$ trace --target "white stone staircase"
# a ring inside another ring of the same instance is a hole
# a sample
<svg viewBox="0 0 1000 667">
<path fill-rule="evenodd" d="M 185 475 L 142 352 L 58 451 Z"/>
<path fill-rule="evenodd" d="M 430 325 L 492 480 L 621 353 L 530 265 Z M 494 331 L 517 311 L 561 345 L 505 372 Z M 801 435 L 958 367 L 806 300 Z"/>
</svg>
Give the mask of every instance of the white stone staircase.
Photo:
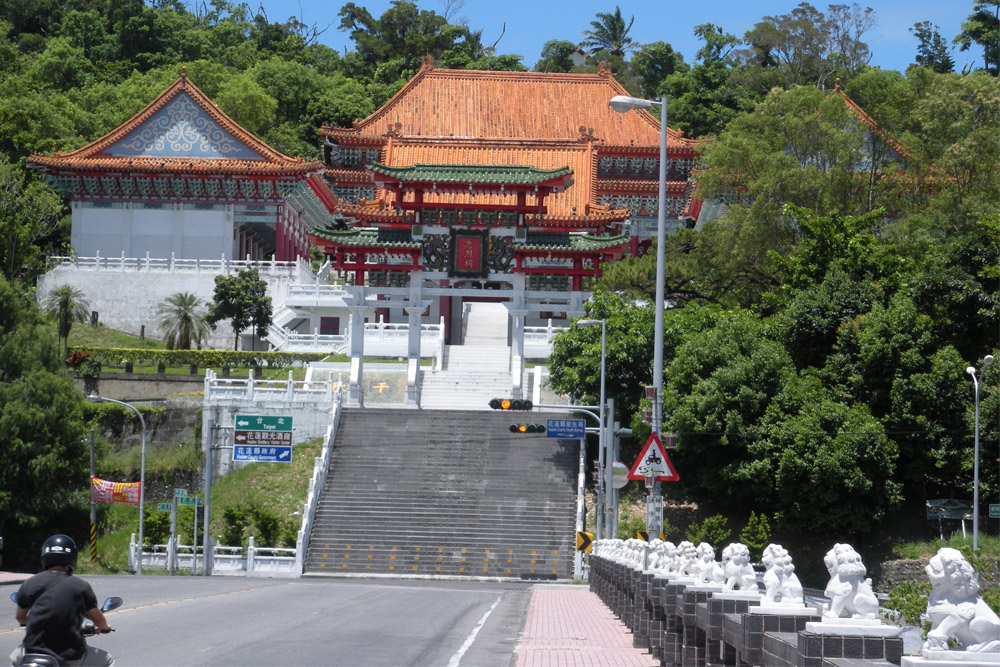
<svg viewBox="0 0 1000 667">
<path fill-rule="evenodd" d="M 512 380 L 509 368 L 510 350 L 507 344 L 507 328 L 508 318 L 506 306 L 498 303 L 474 303 L 469 305 L 469 311 L 466 317 L 464 345 L 446 345 L 443 369 L 435 372 L 426 369 L 422 374 L 422 383 L 420 395 L 420 408 L 432 410 L 489 410 L 488 402 L 493 398 L 510 397 L 512 387 Z"/>
</svg>

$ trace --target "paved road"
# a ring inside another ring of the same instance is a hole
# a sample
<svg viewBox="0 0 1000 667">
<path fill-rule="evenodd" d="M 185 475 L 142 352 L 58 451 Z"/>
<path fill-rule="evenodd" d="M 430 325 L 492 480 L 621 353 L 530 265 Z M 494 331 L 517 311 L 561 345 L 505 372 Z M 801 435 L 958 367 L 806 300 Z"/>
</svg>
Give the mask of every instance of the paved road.
<svg viewBox="0 0 1000 667">
<path fill-rule="evenodd" d="M 89 578 L 99 598 L 117 594 L 125 599 L 125 607 L 108 615 L 115 634 L 94 638 L 92 642 L 112 652 L 119 665 L 260 665 L 443 666 L 508 667 L 517 662 L 514 650 L 524 626 L 532 585 L 513 583 L 352 579 L 300 580 L 230 578 L 105 576 Z M 0 616 L 0 656 L 7 656 L 23 635 L 13 618 L 13 603 L 3 599 Z M 2 586 L 0 590 L 7 596 L 15 586 Z"/>
</svg>

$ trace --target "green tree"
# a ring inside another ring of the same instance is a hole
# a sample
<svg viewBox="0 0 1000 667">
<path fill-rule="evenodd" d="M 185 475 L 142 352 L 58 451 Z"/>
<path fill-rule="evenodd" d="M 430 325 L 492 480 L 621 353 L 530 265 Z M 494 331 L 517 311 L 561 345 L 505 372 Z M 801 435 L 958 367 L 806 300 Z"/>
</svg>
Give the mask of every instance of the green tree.
<svg viewBox="0 0 1000 667">
<path fill-rule="evenodd" d="M 728 526 L 726 517 L 717 514 L 706 518 L 701 524 L 692 524 L 688 526 L 685 536 L 687 540 L 697 545 L 703 542 L 710 544 L 716 552 L 721 552 L 732 532 Z"/>
<path fill-rule="evenodd" d="M 647 98 L 657 97 L 661 94 L 660 87 L 666 78 L 676 73 L 684 73 L 690 69 L 689 65 L 685 63 L 682 54 L 674 50 L 669 43 L 659 41 L 646 44 L 633 54 L 631 65 L 632 70 L 640 82 L 640 95 Z"/>
<path fill-rule="evenodd" d="M 205 320 L 214 330 L 218 321 L 229 320 L 235 336 L 234 350 L 238 349 L 240 333 L 249 328 L 259 337 L 266 336 L 270 325 L 272 312 L 271 299 L 267 294 L 267 282 L 261 279 L 256 269 L 244 269 L 231 276 L 221 275 L 215 278 L 214 298 Z"/>
<path fill-rule="evenodd" d="M 83 441 L 82 400 L 65 368 L 59 345 L 38 311 L 13 289 L 6 279 L 0 276 L 0 514 L 4 519 L 8 550 L 8 560 L 29 568 L 26 550 L 17 550 L 18 544 L 31 544 L 31 531 L 58 526 L 65 530 L 71 528 L 73 499 L 87 490 L 87 456 Z"/>
<path fill-rule="evenodd" d="M 771 542 L 771 530 L 766 514 L 752 511 L 751 512 L 746 525 L 739 535 L 739 540 L 749 548 L 753 562 L 759 562 L 764 548 Z"/>
<path fill-rule="evenodd" d="M 628 34 L 634 22 L 634 14 L 626 25 L 620 7 L 616 5 L 614 13 L 599 12 L 596 14 L 597 20 L 591 21 L 591 30 L 586 30 L 582 32 L 585 39 L 581 42 L 580 47 L 606 51 L 613 56 L 624 57 L 627 53 L 641 47 Z"/>
<path fill-rule="evenodd" d="M 937 73 L 949 73 L 954 71 L 954 62 L 946 42 L 939 33 L 939 27 L 928 21 L 922 21 L 914 24 L 910 30 L 917 38 L 919 42 L 915 62 L 919 65 L 930 68 Z"/>
<path fill-rule="evenodd" d="M 67 284 L 53 288 L 43 303 L 45 311 L 50 315 L 55 318 L 57 326 L 57 334 L 63 350 L 63 356 L 65 359 L 68 337 L 74 322 L 85 322 L 89 316 L 89 306 L 82 291 Z"/>
<path fill-rule="evenodd" d="M 571 72 L 575 68 L 571 56 L 579 50 L 577 44 L 567 40 L 549 40 L 543 46 L 539 60 L 534 67 L 534 71 L 543 72 Z"/>
<path fill-rule="evenodd" d="M 738 113 L 741 103 L 736 90 L 730 88 L 729 82 L 734 66 L 732 54 L 739 41 L 737 37 L 723 31 L 721 27 L 710 23 L 705 23 L 694 27 L 694 35 L 705 42 L 696 54 L 695 63 L 689 70 L 676 71 L 665 79 L 658 89 L 660 94 L 666 94 L 669 99 L 669 122 L 693 137 L 705 137 L 718 135 Z"/>
<path fill-rule="evenodd" d="M 963 52 L 968 50 L 975 44 L 983 47 L 984 63 L 984 68 L 987 73 L 995 77 L 1000 76 L 1000 0 L 978 0 L 973 4 L 974 11 L 962 25 L 961 33 L 954 40 Z"/>
<path fill-rule="evenodd" d="M 39 245 L 56 230 L 61 215 L 61 203 L 56 195 L 42 183 L 28 176 L 21 167 L 9 164 L 4 157 L 0 157 L 0 273 L 9 280 L 32 277 L 37 269 L 41 249 Z"/>
<path fill-rule="evenodd" d="M 191 293 L 179 292 L 171 295 L 158 306 L 157 313 L 159 319 L 158 326 L 163 331 L 169 348 L 174 349 L 191 349 L 192 343 L 200 349 L 202 342 L 207 338 L 209 326 L 205 319 L 205 313 L 200 310 L 202 304 L 201 299 Z"/>
</svg>

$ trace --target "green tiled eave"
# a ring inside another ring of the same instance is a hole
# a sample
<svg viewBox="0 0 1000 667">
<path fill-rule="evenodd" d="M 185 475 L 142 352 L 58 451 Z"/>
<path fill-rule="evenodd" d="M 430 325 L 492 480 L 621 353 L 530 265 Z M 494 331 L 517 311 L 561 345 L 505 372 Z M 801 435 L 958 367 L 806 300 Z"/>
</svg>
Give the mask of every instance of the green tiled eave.
<svg viewBox="0 0 1000 667">
<path fill-rule="evenodd" d="M 378 163 L 371 163 L 366 167 L 371 171 L 404 182 L 451 183 L 522 185 L 536 185 L 555 179 L 571 176 L 573 172 L 569 167 L 547 170 L 538 169 L 530 166 L 508 165 L 419 164 L 403 167 L 393 167 Z"/>
<path fill-rule="evenodd" d="M 324 228 L 317 228 L 310 231 L 311 235 L 345 246 L 377 246 L 387 248 L 401 248 L 413 249 L 422 247 L 419 242 L 392 242 L 380 241 L 377 229 L 363 229 L 335 230 Z"/>
<path fill-rule="evenodd" d="M 570 233 L 568 245 L 554 244 L 534 244 L 528 243 L 515 245 L 515 250 L 550 251 L 594 251 L 618 247 L 629 242 L 629 237 L 625 235 L 607 236 L 598 236 L 582 233 Z"/>
</svg>

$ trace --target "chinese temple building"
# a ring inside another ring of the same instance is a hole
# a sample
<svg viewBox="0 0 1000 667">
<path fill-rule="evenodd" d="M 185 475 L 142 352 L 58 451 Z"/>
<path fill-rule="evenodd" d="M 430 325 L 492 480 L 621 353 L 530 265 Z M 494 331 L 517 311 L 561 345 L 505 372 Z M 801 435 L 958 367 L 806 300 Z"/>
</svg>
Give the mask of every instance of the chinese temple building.
<svg viewBox="0 0 1000 667">
<path fill-rule="evenodd" d="M 419 310 L 431 321 L 444 317 L 449 342 L 460 343 L 461 304 L 471 301 L 503 301 L 509 308 L 512 355 L 517 356 L 519 332 L 525 325 L 582 314 L 582 304 L 604 267 L 629 252 L 641 252 L 656 232 L 660 131 L 658 119 L 644 111 L 620 115 L 607 105 L 611 97 L 628 93 L 603 66 L 597 74 L 559 74 L 439 70 L 427 56 L 420 71 L 378 111 L 350 128 L 321 127 L 320 136 L 330 193 L 324 202 L 328 217 L 311 227 L 310 237 L 348 281 L 378 295 L 382 315 L 396 322 Z M 695 143 L 668 129 L 667 227 L 689 224 L 699 213 L 689 177 L 695 158 Z"/>
<path fill-rule="evenodd" d="M 307 176 L 323 172 L 321 162 L 288 157 L 270 148 L 229 118 L 182 73 L 181 77 L 134 117 L 97 141 L 72 152 L 30 156 L 29 165 L 45 171 L 49 185 L 70 199 L 72 208 L 71 242 L 79 256 L 175 257 L 179 259 L 243 258 L 288 260 L 308 256 L 309 240 L 303 219 L 284 199 L 308 186 Z"/>
</svg>

